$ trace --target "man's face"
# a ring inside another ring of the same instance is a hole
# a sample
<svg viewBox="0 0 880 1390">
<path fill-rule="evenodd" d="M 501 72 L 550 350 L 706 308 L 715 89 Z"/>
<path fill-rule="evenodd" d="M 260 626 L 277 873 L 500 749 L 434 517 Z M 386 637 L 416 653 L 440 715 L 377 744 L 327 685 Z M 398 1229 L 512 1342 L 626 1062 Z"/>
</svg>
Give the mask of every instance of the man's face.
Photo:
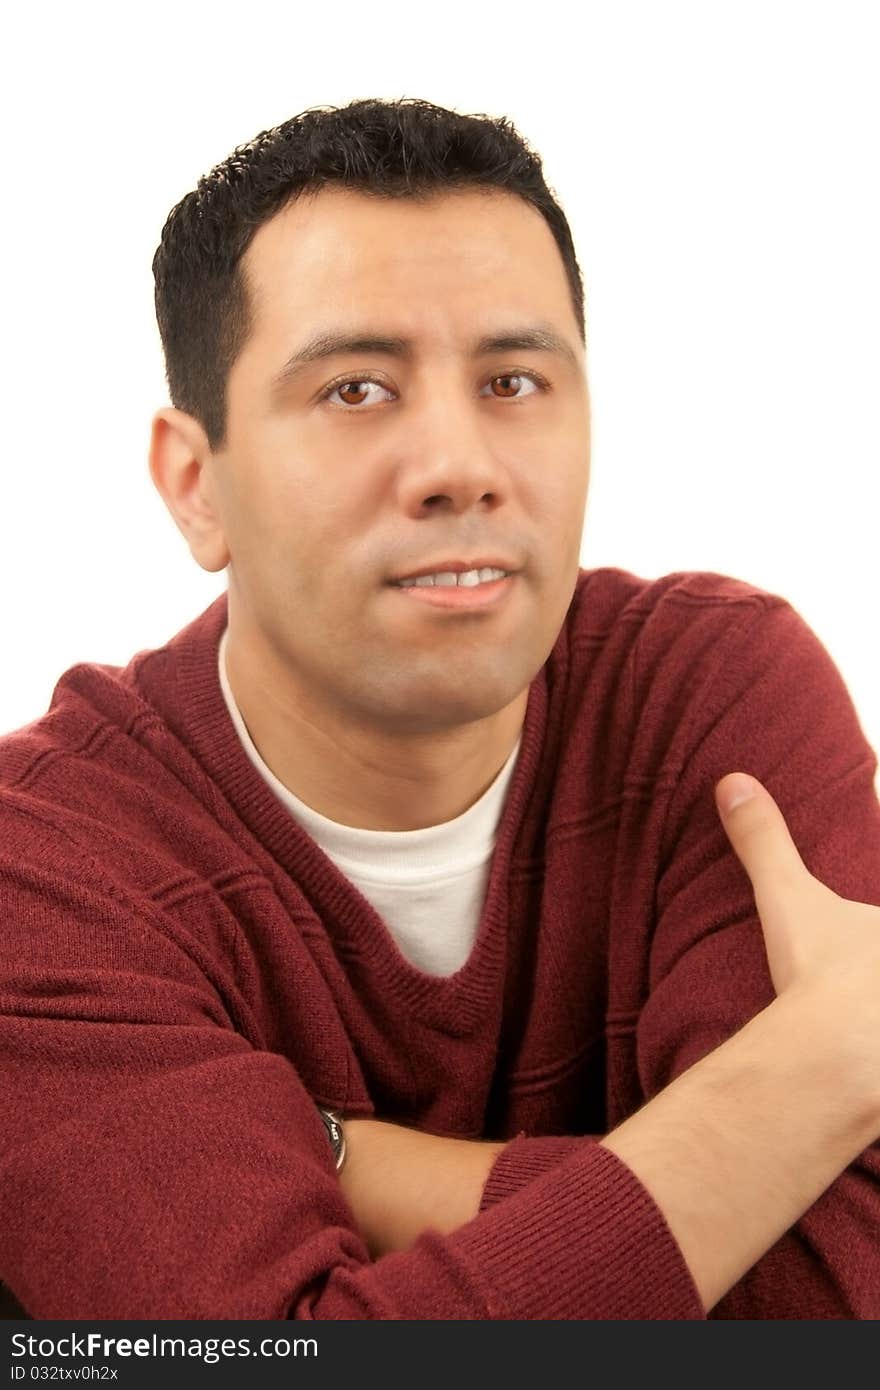
<svg viewBox="0 0 880 1390">
<path fill-rule="evenodd" d="M 241 660 L 257 664 L 268 698 L 295 701 L 298 713 L 319 723 L 332 718 L 383 734 L 430 734 L 488 718 L 513 702 L 535 677 L 555 643 L 576 583 L 589 471 L 590 421 L 584 354 L 560 254 L 542 216 L 518 197 L 503 192 L 459 191 L 424 202 L 382 199 L 332 186 L 299 200 L 258 229 L 242 263 L 254 308 L 254 328 L 228 379 L 228 446 L 210 459 L 210 487 L 229 557 L 229 623 Z M 518 571 L 501 602 L 483 611 L 445 610 L 420 602 L 388 582 L 440 559 L 506 556 Z M 292 353 L 321 332 L 408 339 L 408 357 L 379 350 L 347 351 L 310 361 L 279 388 L 272 382 Z M 473 353 L 477 339 L 541 327 L 568 343 L 575 357 L 532 347 Z"/>
</svg>

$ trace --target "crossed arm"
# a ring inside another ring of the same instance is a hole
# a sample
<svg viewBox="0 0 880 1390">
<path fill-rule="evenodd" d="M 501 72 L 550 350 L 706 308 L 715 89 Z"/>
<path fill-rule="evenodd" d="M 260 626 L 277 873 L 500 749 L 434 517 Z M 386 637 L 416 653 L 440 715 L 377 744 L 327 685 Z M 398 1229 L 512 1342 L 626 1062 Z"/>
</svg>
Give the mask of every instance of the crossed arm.
<svg viewBox="0 0 880 1390">
<path fill-rule="evenodd" d="M 759 1258 L 789 1229 L 858 1155 L 880 1135 L 880 1102 L 833 1011 L 812 990 L 781 995 L 724 1044 L 692 1066 L 600 1142 L 628 1165 L 654 1198 L 679 1245 L 706 1311 L 710 1310 Z M 409 1248 L 426 1229 L 448 1234 L 477 1215 L 485 1184 L 504 1144 L 444 1138 L 374 1120 L 347 1122 L 348 1157 L 340 1180 L 372 1257 Z"/>
</svg>

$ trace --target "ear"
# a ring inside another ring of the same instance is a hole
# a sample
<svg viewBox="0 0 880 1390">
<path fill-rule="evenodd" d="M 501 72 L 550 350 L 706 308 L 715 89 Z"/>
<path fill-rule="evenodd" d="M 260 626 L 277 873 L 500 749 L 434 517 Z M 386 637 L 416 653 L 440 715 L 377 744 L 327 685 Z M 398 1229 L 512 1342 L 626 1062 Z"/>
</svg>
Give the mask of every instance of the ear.
<svg viewBox="0 0 880 1390">
<path fill-rule="evenodd" d="M 149 454 L 149 469 L 152 480 L 187 543 L 196 562 L 207 572 L 223 570 L 231 560 L 214 495 L 212 464 L 213 459 L 204 430 L 195 418 L 173 407 L 167 407 L 156 412 L 153 418 Z"/>
</svg>

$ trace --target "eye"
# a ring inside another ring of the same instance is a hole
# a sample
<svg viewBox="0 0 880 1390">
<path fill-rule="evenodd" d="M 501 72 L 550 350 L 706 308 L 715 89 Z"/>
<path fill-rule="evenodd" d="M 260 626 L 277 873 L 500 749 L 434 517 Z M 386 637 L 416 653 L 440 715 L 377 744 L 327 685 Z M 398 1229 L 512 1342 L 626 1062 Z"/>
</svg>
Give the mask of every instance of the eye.
<svg viewBox="0 0 880 1390">
<path fill-rule="evenodd" d="M 493 376 L 487 384 L 490 388 L 496 382 L 504 383 L 505 393 L 509 388 L 509 383 L 516 383 L 529 382 L 537 390 L 546 389 L 539 378 L 529 373 L 510 373 Z M 516 394 L 512 396 L 504 394 L 495 398 L 497 399 L 519 400 L 523 398 L 522 391 Z M 533 393 L 528 391 L 527 395 Z"/>
<path fill-rule="evenodd" d="M 327 400 L 339 392 L 360 395 L 364 394 L 363 388 L 371 385 L 380 387 L 384 390 L 390 390 L 380 383 L 372 379 L 364 378 L 355 378 L 333 383 L 322 393 L 320 399 Z M 343 401 L 343 406 L 357 406 L 363 403 L 359 401 Z"/>
<path fill-rule="evenodd" d="M 493 399 L 517 402 L 538 391 L 544 391 L 548 389 L 542 378 L 535 373 L 527 372 L 495 374 L 486 384 L 489 389 L 497 382 L 503 383 L 502 394 L 495 394 Z M 338 394 L 342 397 L 340 404 L 351 413 L 364 404 L 364 399 L 353 401 L 343 399 L 346 394 L 364 397 L 367 386 L 376 386 L 389 393 L 391 389 L 376 379 L 363 377 L 339 380 L 329 385 L 320 395 L 319 400 L 329 400 Z M 518 387 L 523 383 L 529 383 L 535 390 L 524 393 Z M 517 384 L 516 394 L 509 394 L 512 384 Z"/>
</svg>

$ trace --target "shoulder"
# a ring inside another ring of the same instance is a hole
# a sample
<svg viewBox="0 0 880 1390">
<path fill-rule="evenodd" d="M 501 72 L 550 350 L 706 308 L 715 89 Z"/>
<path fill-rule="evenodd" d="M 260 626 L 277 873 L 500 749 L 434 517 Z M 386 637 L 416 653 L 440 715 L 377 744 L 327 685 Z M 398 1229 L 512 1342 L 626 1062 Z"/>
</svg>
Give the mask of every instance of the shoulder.
<svg viewBox="0 0 880 1390">
<path fill-rule="evenodd" d="M 174 844 L 190 801 L 179 776 L 170 734 L 160 739 L 155 731 L 164 729 L 160 713 L 145 699 L 136 679 L 144 659 L 160 660 L 161 652 L 139 654 L 126 668 L 82 662 L 67 669 L 55 684 L 50 706 L 39 718 L 0 737 L 0 844 L 7 869 L 27 862 L 36 870 L 49 869 L 86 885 L 94 884 L 101 870 L 109 880 L 138 884 L 150 855 Z"/>
<path fill-rule="evenodd" d="M 580 570 L 570 611 L 570 617 L 575 626 L 591 622 L 608 625 L 629 619 L 677 624 L 689 618 L 698 610 L 769 609 L 789 603 L 784 597 L 739 577 L 711 571 L 687 571 L 673 572 L 657 578 L 647 578 L 617 567 Z"/>
<path fill-rule="evenodd" d="M 563 649 L 570 657 L 576 685 L 598 680 L 626 683 L 626 689 L 639 704 L 650 695 L 651 703 L 673 701 L 680 686 L 702 672 L 716 669 L 726 649 L 746 640 L 743 634 L 774 629 L 778 622 L 806 626 L 785 598 L 744 579 L 722 573 L 703 571 L 678 571 L 656 578 L 646 578 L 619 568 L 581 569 L 564 628 Z"/>
</svg>

